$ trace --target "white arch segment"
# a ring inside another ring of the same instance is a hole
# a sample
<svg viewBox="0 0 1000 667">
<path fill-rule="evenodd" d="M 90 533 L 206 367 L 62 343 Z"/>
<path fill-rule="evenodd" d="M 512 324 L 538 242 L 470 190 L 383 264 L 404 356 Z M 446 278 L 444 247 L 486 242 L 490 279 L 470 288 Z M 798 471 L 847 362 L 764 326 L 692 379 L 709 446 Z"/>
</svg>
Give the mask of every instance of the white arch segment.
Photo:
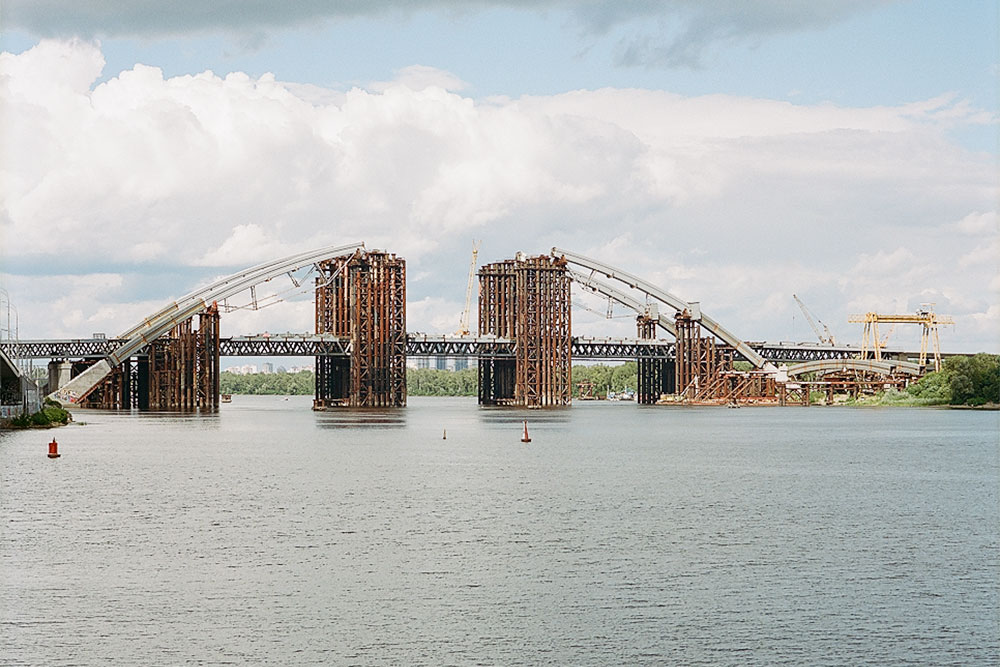
<svg viewBox="0 0 1000 667">
<path fill-rule="evenodd" d="M 697 314 L 700 309 L 633 274 L 571 251 L 554 247 L 551 252 L 554 256 L 563 258 L 572 263 L 603 274 L 609 278 L 616 279 L 672 307 L 677 311 L 685 310 Z M 768 370 L 776 370 L 774 366 L 768 362 L 741 339 L 727 330 L 719 323 L 700 311 L 700 322 L 709 332 L 735 349 L 752 364 L 757 368 Z"/>
<path fill-rule="evenodd" d="M 920 376 L 920 366 L 911 362 L 884 360 L 879 361 L 868 359 L 841 359 L 839 360 L 817 360 L 794 365 L 788 368 L 787 373 L 789 377 L 796 377 L 810 372 L 825 373 L 844 371 L 855 371 L 872 372 L 887 376 L 894 372 L 898 372 L 913 376 Z"/>
<path fill-rule="evenodd" d="M 320 261 L 351 254 L 364 248 L 364 242 L 337 246 L 330 246 L 263 263 L 219 280 L 196 290 L 163 308 L 123 334 L 127 340 L 104 359 L 99 361 L 48 397 L 61 403 L 74 403 L 89 392 L 110 373 L 111 369 L 171 329 L 179 323 L 206 309 L 211 301 L 223 300 L 261 283 L 286 273 Z"/>
<path fill-rule="evenodd" d="M 647 313 L 646 305 L 622 292 L 591 274 L 587 274 L 571 269 L 566 270 L 572 280 L 590 291 L 601 294 L 631 309 L 641 315 Z M 676 329 L 672 320 L 663 314 L 658 314 L 658 325 L 676 337 Z"/>
</svg>

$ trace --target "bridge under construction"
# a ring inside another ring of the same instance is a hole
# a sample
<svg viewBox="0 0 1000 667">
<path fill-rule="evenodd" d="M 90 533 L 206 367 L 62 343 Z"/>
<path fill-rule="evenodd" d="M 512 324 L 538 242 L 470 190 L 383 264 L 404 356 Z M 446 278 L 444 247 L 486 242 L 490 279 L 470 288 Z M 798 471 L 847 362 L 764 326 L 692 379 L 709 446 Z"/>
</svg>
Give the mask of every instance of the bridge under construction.
<svg viewBox="0 0 1000 667">
<path fill-rule="evenodd" d="M 639 403 L 808 404 L 811 391 L 858 390 L 868 386 L 903 386 L 924 370 L 908 353 L 878 348 L 874 359 L 848 346 L 745 342 L 702 311 L 700 303 L 684 300 L 633 274 L 568 250 L 555 248 L 548 254 L 517 256 L 479 267 L 478 335 L 432 336 L 406 333 L 406 260 L 389 252 L 365 250 L 363 243 L 321 249 L 261 264 L 208 285 L 163 308 L 117 338 L 3 342 L 4 352 L 16 358 L 49 358 L 51 397 L 61 402 L 108 409 L 190 410 L 218 408 L 220 356 L 314 356 L 316 372 L 315 409 L 350 407 L 400 407 L 406 405 L 406 356 L 463 356 L 477 359 L 480 404 L 537 407 L 570 405 L 572 393 L 571 367 L 574 359 L 631 359 L 637 361 Z M 220 317 L 228 298 L 249 290 L 256 302 L 255 287 L 287 273 L 290 277 L 305 266 L 313 273 L 315 333 L 221 338 Z M 575 286 L 633 310 L 636 320 L 636 338 L 608 339 L 573 337 L 571 289 Z M 787 368 L 785 362 L 806 362 Z"/>
</svg>

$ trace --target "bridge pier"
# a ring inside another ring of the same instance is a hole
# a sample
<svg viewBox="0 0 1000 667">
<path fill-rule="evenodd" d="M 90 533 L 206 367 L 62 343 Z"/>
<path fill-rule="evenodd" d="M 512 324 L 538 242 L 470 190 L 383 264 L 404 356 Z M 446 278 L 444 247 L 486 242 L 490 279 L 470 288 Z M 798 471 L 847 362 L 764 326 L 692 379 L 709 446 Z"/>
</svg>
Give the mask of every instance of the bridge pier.
<svg viewBox="0 0 1000 667">
<path fill-rule="evenodd" d="M 515 360 L 479 359 L 479 403 L 484 404 L 515 405 L 533 407 L 568 405 L 571 400 L 571 369 L 572 357 L 570 283 L 565 260 L 546 255 L 529 257 L 519 254 L 517 258 L 486 265 L 480 269 L 479 334 L 513 339 L 515 343 Z"/>
<path fill-rule="evenodd" d="M 637 357 L 637 403 L 647 405 L 655 404 L 663 394 L 672 394 L 676 391 L 675 386 L 675 362 L 665 358 Z M 646 340 L 655 340 L 658 323 L 658 315 L 655 311 L 651 312 L 647 307 L 647 312 L 637 317 L 638 338 Z"/>
<path fill-rule="evenodd" d="M 51 393 L 64 386 L 71 379 L 73 366 L 72 362 L 61 360 L 53 360 L 48 363 L 48 377 L 47 392 Z"/>
<path fill-rule="evenodd" d="M 151 342 L 148 348 L 148 356 L 132 357 L 113 367 L 110 373 L 77 401 L 80 406 L 102 409 L 178 410 L 217 409 L 219 405 L 220 345 L 218 308 L 214 304 L 198 315 L 198 329 L 193 328 L 193 316 L 179 323 L 165 335 Z M 72 364 L 71 376 L 75 377 L 92 365 L 94 361 L 80 361 Z M 54 372 L 50 363 L 50 379 Z"/>
<path fill-rule="evenodd" d="M 353 255 L 324 261 L 319 264 L 320 274 L 316 280 L 315 317 L 316 333 L 351 338 L 351 354 L 349 359 L 321 356 L 316 358 L 316 387 L 314 410 L 342 406 L 361 407 L 401 407 L 406 405 L 406 324 L 405 315 L 406 297 L 405 260 L 384 252 L 375 251 L 363 253 L 359 251 Z"/>
<path fill-rule="evenodd" d="M 198 330 L 192 329 L 193 317 L 173 327 L 168 335 L 150 343 L 148 369 L 148 401 L 150 410 L 188 410 L 200 408 L 219 408 L 219 314 L 218 309 L 214 304 L 199 315 Z"/>
</svg>

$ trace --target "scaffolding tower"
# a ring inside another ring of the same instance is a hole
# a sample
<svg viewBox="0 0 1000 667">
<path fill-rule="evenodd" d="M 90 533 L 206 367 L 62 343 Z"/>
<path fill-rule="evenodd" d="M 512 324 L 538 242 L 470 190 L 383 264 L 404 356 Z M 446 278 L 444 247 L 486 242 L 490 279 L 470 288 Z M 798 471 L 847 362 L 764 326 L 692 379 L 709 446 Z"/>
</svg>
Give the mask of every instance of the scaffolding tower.
<svg viewBox="0 0 1000 667">
<path fill-rule="evenodd" d="M 341 406 L 360 407 L 400 407 L 406 405 L 406 295 L 405 260 L 388 253 L 379 251 L 358 252 L 353 255 L 320 262 L 316 285 L 315 314 L 316 333 L 326 333 L 351 339 L 351 358 L 323 356 L 316 358 L 316 380 L 315 409 Z"/>
<path fill-rule="evenodd" d="M 487 264 L 480 269 L 479 334 L 513 339 L 515 346 L 514 360 L 479 358 L 479 401 L 483 404 L 517 405 L 531 407 L 568 405 L 571 400 L 571 328 L 570 281 L 564 260 L 545 255 L 529 257 L 519 253 L 516 259 Z"/>
</svg>

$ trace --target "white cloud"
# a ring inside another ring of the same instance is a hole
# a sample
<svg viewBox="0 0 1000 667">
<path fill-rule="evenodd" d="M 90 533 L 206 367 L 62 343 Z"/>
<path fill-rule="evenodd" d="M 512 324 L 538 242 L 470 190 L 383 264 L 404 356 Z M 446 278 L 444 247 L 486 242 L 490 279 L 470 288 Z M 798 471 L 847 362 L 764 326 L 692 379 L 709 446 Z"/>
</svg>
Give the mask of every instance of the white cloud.
<svg viewBox="0 0 1000 667">
<path fill-rule="evenodd" d="M 980 212 L 977 211 L 969 214 L 961 219 L 951 224 L 950 227 L 963 234 L 970 235 L 995 234 L 1000 233 L 1000 218 L 996 211 Z"/>
<path fill-rule="evenodd" d="M 468 84 L 450 72 L 436 68 L 422 65 L 412 65 L 396 71 L 396 77 L 393 81 L 385 82 L 372 82 L 368 87 L 371 91 L 382 92 L 392 87 L 401 85 L 415 91 L 420 91 L 430 87 L 435 87 L 447 91 L 459 91 L 467 88 Z"/>
<path fill-rule="evenodd" d="M 833 327 L 851 309 L 906 308 L 928 288 L 951 296 L 956 318 L 983 315 L 995 302 L 995 266 L 986 260 L 995 247 L 997 186 L 993 161 L 950 142 L 944 126 L 979 123 L 979 112 L 950 96 L 897 107 L 851 108 L 725 96 L 683 97 L 658 90 L 602 89 L 551 96 L 479 100 L 463 95 L 455 78 L 434 69 L 411 70 L 373 90 L 328 91 L 240 73 L 166 77 L 157 68 L 138 65 L 94 87 L 105 61 L 94 43 L 46 41 L 20 55 L 0 55 L 0 104 L 5 116 L 0 174 L 0 227 L 6 268 L 66 263 L 66 248 L 80 249 L 69 261 L 142 273 L 146 265 L 241 267 L 303 248 L 358 240 L 399 253 L 409 261 L 412 321 L 429 330 L 455 320 L 464 296 L 469 240 L 483 237 L 482 263 L 512 256 L 517 249 L 539 254 L 556 245 L 595 255 L 645 276 L 685 299 L 701 301 L 707 311 L 747 338 L 782 338 L 794 313 L 790 293 L 799 293 Z M 64 305 L 81 313 L 59 324 L 59 332 L 98 325 L 88 319 L 110 305 L 108 330 L 127 328 L 116 313 L 133 313 L 132 302 L 175 297 L 194 285 L 171 286 L 160 295 L 121 296 L 111 289 Z M 987 332 L 962 328 L 957 344 L 986 345 Z M 17 301 L 50 299 L 24 279 Z M 308 309 L 286 311 L 299 328 L 309 326 Z M 278 316 L 267 327 L 281 329 Z"/>
</svg>

